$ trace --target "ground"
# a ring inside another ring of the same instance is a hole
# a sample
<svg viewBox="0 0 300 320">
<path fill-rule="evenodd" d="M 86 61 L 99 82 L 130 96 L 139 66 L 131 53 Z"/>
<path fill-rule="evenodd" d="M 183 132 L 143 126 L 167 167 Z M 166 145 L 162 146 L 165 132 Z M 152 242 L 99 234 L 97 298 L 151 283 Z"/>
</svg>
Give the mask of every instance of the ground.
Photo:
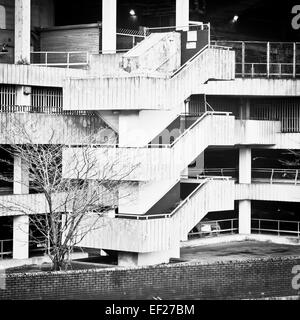
<svg viewBox="0 0 300 320">
<path fill-rule="evenodd" d="M 203 245 L 199 246 L 187 247 L 181 248 L 181 260 L 187 260 L 192 261 L 199 260 L 203 262 L 227 261 L 232 260 L 246 260 L 250 258 L 258 258 L 282 256 L 300 256 L 300 246 L 298 245 L 274 244 L 276 243 L 266 242 L 253 241 L 239 241 L 226 243 Z"/>
<path fill-rule="evenodd" d="M 245 240 L 243 241 L 235 241 L 203 245 L 192 245 L 181 248 L 179 261 L 199 261 L 205 263 L 211 263 L 219 261 L 247 260 L 251 258 L 277 257 L 282 256 L 300 256 L 300 245 L 279 244 L 266 241 Z M 89 257 L 91 258 L 76 259 L 69 268 L 75 270 L 83 269 L 102 268 L 116 267 L 116 262 L 108 258 L 110 257 Z M 8 273 L 33 272 L 51 271 L 51 265 L 45 262 L 41 263 L 36 263 L 29 265 L 14 265 L 13 262 L 19 262 L 15 260 L 0 260 L 0 266 L 4 267 Z M 178 259 L 171 259 L 171 262 L 178 262 Z"/>
</svg>

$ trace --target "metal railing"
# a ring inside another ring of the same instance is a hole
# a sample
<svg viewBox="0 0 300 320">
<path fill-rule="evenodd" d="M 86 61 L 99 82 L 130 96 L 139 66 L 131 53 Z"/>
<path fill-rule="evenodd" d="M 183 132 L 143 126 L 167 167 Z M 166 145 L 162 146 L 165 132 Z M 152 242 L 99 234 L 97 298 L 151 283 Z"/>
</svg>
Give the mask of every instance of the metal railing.
<svg viewBox="0 0 300 320">
<path fill-rule="evenodd" d="M 210 180 L 213 179 L 210 177 L 207 177 L 198 179 L 202 179 L 201 183 L 182 201 L 177 205 L 175 209 L 173 209 L 170 213 L 154 214 L 135 215 L 133 214 L 125 214 L 119 213 L 114 216 L 117 218 L 122 218 L 129 219 L 142 220 L 157 219 L 161 219 L 172 218 L 180 208 L 186 204 L 198 191 L 198 190 Z"/>
<path fill-rule="evenodd" d="M 292 183 L 296 185 L 300 183 L 300 169 L 284 169 L 262 168 L 253 168 L 252 171 L 252 178 L 254 181 L 257 180 L 266 180 L 271 183 L 270 184 L 274 183 L 283 182 Z"/>
<path fill-rule="evenodd" d="M 231 115 L 231 112 L 227 112 L 211 111 L 207 111 L 201 115 L 193 124 L 189 127 L 179 136 L 171 143 L 167 144 L 151 144 L 153 143 L 148 144 L 148 147 L 151 148 L 171 148 L 173 147 L 199 123 L 205 118 L 209 115 L 218 115 L 227 116 Z"/>
<path fill-rule="evenodd" d="M 285 235 L 295 236 L 299 238 L 300 238 L 300 222 L 298 221 L 281 220 L 265 219 L 252 218 L 251 221 L 251 230 L 252 232 L 256 232 L 260 234 L 265 233 L 277 234 L 278 236 L 283 235 L 287 236 Z"/>
<path fill-rule="evenodd" d="M 218 176 L 225 177 L 234 177 L 236 176 L 238 171 L 237 170 L 236 168 L 211 168 L 197 169 L 189 168 L 189 172 L 193 174 L 194 173 L 197 177 L 206 176 L 213 176 L 220 177 Z"/>
<path fill-rule="evenodd" d="M 81 67 L 85 67 L 89 65 L 90 52 L 84 51 L 71 51 L 67 52 L 59 51 L 35 51 L 31 53 L 31 63 L 38 66 L 53 67 L 61 67 L 68 68 Z"/>
<path fill-rule="evenodd" d="M 255 62 L 257 63 L 236 63 L 236 68 L 237 72 L 236 73 L 237 76 L 241 75 L 244 77 L 256 77 L 261 76 L 270 77 L 274 76 L 283 77 L 295 77 L 300 75 L 300 71 L 299 73 L 295 73 L 294 68 L 297 69 L 300 67 L 300 64 L 296 64 L 294 67 L 292 63 L 261 63 Z M 244 70 L 240 73 L 239 70 Z"/>
<path fill-rule="evenodd" d="M 90 144 L 89 146 L 92 148 L 120 148 L 118 147 L 125 149 L 135 149 L 156 148 L 172 148 L 186 135 L 200 122 L 207 116 L 210 115 L 218 115 L 227 116 L 231 115 L 231 112 L 212 111 L 208 111 L 204 113 L 189 127 L 171 143 L 161 144 L 151 143 L 151 142 L 144 146 L 139 147 L 129 146 L 121 146 L 118 144 Z M 65 147 L 74 148 L 80 148 L 83 146 L 79 144 L 72 144 Z"/>
<path fill-rule="evenodd" d="M 236 218 L 233 218 L 229 219 L 213 220 L 201 221 L 195 228 L 201 231 L 193 231 L 188 234 L 188 239 L 192 239 L 200 237 L 213 236 L 217 236 L 221 234 L 234 234 L 238 232 L 238 219 Z"/>
<path fill-rule="evenodd" d="M 252 168 L 251 173 L 252 171 L 252 176 L 253 182 L 267 182 L 271 184 L 274 183 L 292 183 L 295 185 L 300 184 L 300 169 L 287 169 L 265 168 Z M 211 176 L 218 177 L 216 176 L 227 177 L 238 178 L 238 169 L 234 168 L 211 168 L 197 169 L 189 168 L 189 175 L 197 176 L 202 177 L 208 176 L 213 177 Z"/>
<path fill-rule="evenodd" d="M 145 27 L 144 30 L 144 35 L 147 36 L 153 33 L 171 32 L 184 30 L 185 31 L 195 31 L 200 30 L 202 31 L 207 30 L 208 32 L 208 39 L 210 39 L 210 35 L 211 29 L 210 23 L 206 23 L 196 22 L 190 21 L 189 25 L 181 26 L 176 26 L 156 27 Z"/>
<path fill-rule="evenodd" d="M 93 115 L 95 114 L 91 111 L 77 110 L 64 110 L 61 108 L 53 106 L 38 106 L 16 105 L 0 105 L 0 113 L 39 113 L 63 115 Z"/>
<path fill-rule="evenodd" d="M 210 45 L 209 43 L 206 45 L 201 49 L 193 56 L 187 61 L 179 68 L 177 70 L 170 74 L 171 79 L 172 78 L 174 77 L 181 71 L 191 64 L 193 60 L 194 60 L 206 50 L 206 49 L 211 48 L 215 48 L 225 50 L 231 50 L 231 48 L 229 47 L 214 45 Z"/>
<path fill-rule="evenodd" d="M 6 239 L 4 240 L 0 240 L 0 258 L 3 259 L 5 255 L 6 256 L 11 256 L 13 253 L 13 239 Z"/>
<path fill-rule="evenodd" d="M 195 179 L 201 181 L 199 180 L 205 179 L 222 180 L 222 181 L 226 180 L 227 181 L 231 179 L 233 177 L 229 176 L 224 176 L 209 174 L 206 175 L 202 173 L 198 174 L 195 174 L 197 175 L 191 177 L 189 174 L 185 175 L 181 175 L 181 179 L 190 179 L 194 180 Z"/>
<path fill-rule="evenodd" d="M 170 210 L 171 212 L 167 213 L 157 214 L 145 214 L 141 215 L 129 214 L 125 214 L 119 213 L 114 216 L 117 218 L 123 218 L 127 219 L 144 220 L 156 219 L 167 218 L 171 218 L 189 201 L 190 201 L 193 196 L 197 194 L 197 193 L 204 185 L 210 181 L 215 180 L 221 179 L 222 180 L 227 180 L 230 178 L 226 177 L 204 177 L 200 176 L 196 178 L 199 180 L 199 185 L 183 200 L 178 203 L 175 208 Z"/>
<path fill-rule="evenodd" d="M 142 35 L 137 33 L 136 35 L 135 33 L 131 30 L 124 29 L 126 30 L 121 30 L 116 33 L 117 37 L 117 52 L 125 52 L 130 50 L 134 47 L 140 42 L 145 39 L 146 35 L 144 34 Z M 131 33 L 128 32 L 132 32 L 132 33 Z"/>
<path fill-rule="evenodd" d="M 215 40 L 210 43 L 229 46 L 236 51 L 236 76 L 241 77 L 290 77 L 295 78 L 300 76 L 300 57 L 299 42 L 274 42 L 252 41 L 229 41 Z"/>
</svg>

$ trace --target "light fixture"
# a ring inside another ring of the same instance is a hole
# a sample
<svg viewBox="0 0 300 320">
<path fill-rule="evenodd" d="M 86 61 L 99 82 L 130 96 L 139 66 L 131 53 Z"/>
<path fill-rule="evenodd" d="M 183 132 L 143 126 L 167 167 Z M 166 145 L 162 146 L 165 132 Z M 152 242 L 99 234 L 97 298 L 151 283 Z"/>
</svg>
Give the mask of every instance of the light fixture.
<svg viewBox="0 0 300 320">
<path fill-rule="evenodd" d="M 233 23 L 236 23 L 238 21 L 239 17 L 238 15 L 234 15 L 233 19 L 232 20 Z"/>
<path fill-rule="evenodd" d="M 131 9 L 129 12 L 129 13 L 131 16 L 135 16 L 136 14 L 134 9 Z"/>
</svg>

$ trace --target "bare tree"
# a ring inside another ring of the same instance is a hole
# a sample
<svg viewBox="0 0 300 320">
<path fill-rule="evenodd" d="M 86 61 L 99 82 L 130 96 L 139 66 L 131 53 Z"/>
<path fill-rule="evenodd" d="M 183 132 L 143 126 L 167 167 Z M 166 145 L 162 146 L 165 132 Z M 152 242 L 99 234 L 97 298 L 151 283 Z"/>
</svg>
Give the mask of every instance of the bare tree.
<svg viewBox="0 0 300 320">
<path fill-rule="evenodd" d="M 20 184 L 30 189 L 31 193 L 37 193 L 31 195 L 23 201 L 17 201 L 12 197 L 4 202 L 0 200 L 0 209 L 13 214 L 17 212 L 29 216 L 31 224 L 38 230 L 39 236 L 31 235 L 31 241 L 43 246 L 52 262 L 54 271 L 64 269 L 69 254 L 91 230 L 101 227 L 101 217 L 107 212 L 113 210 L 117 205 L 119 188 L 138 165 L 127 158 L 125 154 L 112 157 L 111 154 L 118 150 L 115 146 L 95 146 L 90 144 L 98 140 L 94 134 L 89 136 L 82 140 L 77 148 L 69 148 L 75 150 L 68 159 L 63 158 L 64 149 L 68 148 L 68 143 L 52 143 L 54 133 L 46 144 L 36 144 L 23 124 L 14 122 L 15 134 L 26 137 L 26 143 L 18 144 L 12 144 L 6 149 L 12 158 L 18 157 L 29 173 L 28 181 L 17 181 L 14 177 L 0 176 L 0 179 Z M 30 196 L 34 197 L 38 196 L 41 201 L 36 205 L 29 201 Z M 101 160 L 101 167 L 99 167 L 99 156 Z M 1 161 L 8 163 L 7 158 Z M 101 132 L 97 132 L 97 136 L 101 135 Z"/>
<path fill-rule="evenodd" d="M 282 158 L 278 160 L 282 165 L 289 167 L 299 167 L 300 165 L 300 151 L 297 151 L 288 149 L 285 153 L 282 154 L 289 156 L 283 159 L 284 158 Z"/>
</svg>

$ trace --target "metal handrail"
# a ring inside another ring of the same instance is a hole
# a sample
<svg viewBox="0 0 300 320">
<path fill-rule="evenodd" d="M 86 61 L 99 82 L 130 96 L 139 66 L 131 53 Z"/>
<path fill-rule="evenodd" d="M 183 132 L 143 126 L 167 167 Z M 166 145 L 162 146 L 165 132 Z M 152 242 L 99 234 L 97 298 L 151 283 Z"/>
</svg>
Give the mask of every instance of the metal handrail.
<svg viewBox="0 0 300 320">
<path fill-rule="evenodd" d="M 31 51 L 31 54 L 40 54 L 40 53 L 44 54 L 48 53 L 46 54 L 86 54 L 89 52 L 87 51 Z"/>
<path fill-rule="evenodd" d="M 71 66 L 86 66 L 89 64 L 90 56 L 89 58 L 90 54 L 88 51 L 32 51 L 31 54 L 34 55 L 39 54 L 44 55 L 45 59 L 45 63 L 38 63 L 32 62 L 31 64 L 38 66 L 65 66 L 68 68 Z M 58 55 L 56 56 L 66 55 L 66 62 L 48 62 L 49 56 L 52 55 Z M 85 61 L 79 62 L 70 62 L 70 56 L 75 54 L 78 55 L 84 55 L 85 57 Z"/>
<path fill-rule="evenodd" d="M 251 171 L 253 173 L 263 173 L 270 174 L 269 180 L 270 178 L 270 180 L 271 185 L 276 179 L 276 181 L 284 179 L 295 181 L 293 182 L 296 186 L 300 181 L 300 169 L 288 169 L 282 168 L 284 169 L 277 168 L 279 169 L 273 168 L 252 168 Z M 207 168 L 202 169 L 195 169 L 196 173 L 198 172 L 196 171 L 202 171 L 196 175 L 202 177 L 208 176 L 212 177 L 213 176 L 209 174 L 211 173 L 215 173 L 214 174 L 220 173 L 221 176 L 224 177 L 224 173 L 228 173 L 235 174 L 239 171 L 237 168 Z M 286 177 L 279 178 L 273 177 L 277 174 L 281 174 L 294 175 L 293 177 L 286 176 Z M 256 177 L 252 175 L 252 179 L 258 180 L 263 178 Z M 193 168 L 189 170 L 193 171 Z M 219 176 L 215 176 L 213 177 L 217 177 Z"/>
<path fill-rule="evenodd" d="M 93 115 L 95 114 L 91 111 L 77 110 L 64 110 L 61 108 L 53 106 L 48 106 L 20 105 L 15 104 L 13 105 L 0 105 L 0 113 L 43 113 L 52 114 L 73 115 Z"/>
<path fill-rule="evenodd" d="M 203 173 L 198 174 L 201 175 L 202 175 L 206 173 L 213 172 L 218 172 L 218 170 L 221 174 L 225 172 L 233 172 L 238 170 L 235 168 L 203 168 L 205 169 L 200 169 Z"/>
<path fill-rule="evenodd" d="M 146 27 L 145 29 L 146 31 L 153 30 L 160 30 L 175 29 L 180 29 L 192 27 L 198 27 L 210 29 L 210 23 L 201 23 L 201 24 L 194 22 L 192 22 L 188 24 L 190 25 L 180 26 L 176 26 L 158 27 Z"/>
<path fill-rule="evenodd" d="M 195 190 L 183 200 L 171 213 L 161 214 L 146 214 L 142 215 L 126 214 L 116 214 L 115 217 L 120 218 L 129 218 L 127 217 L 133 218 L 137 220 L 145 220 L 161 218 L 170 218 L 174 216 L 178 210 L 190 200 L 198 191 L 204 185 L 209 181 L 214 179 L 209 178 L 205 178 L 195 189 Z"/>
<path fill-rule="evenodd" d="M 248 76 L 268 76 L 290 76 L 294 78 L 300 74 L 297 72 L 297 68 L 299 65 L 297 62 L 297 58 L 299 55 L 299 50 L 297 47 L 299 44 L 299 42 L 277 42 L 255 41 L 235 41 L 217 40 L 213 40 L 212 43 L 217 44 L 219 43 L 232 46 L 234 50 L 238 51 L 241 55 L 241 62 L 236 63 L 236 66 L 242 66 L 241 73 L 238 69 L 235 74 L 243 77 Z M 279 45 L 289 49 L 291 53 L 289 61 L 285 62 L 287 59 L 287 55 L 280 56 L 280 52 L 272 52 L 272 48 L 277 48 Z M 254 67 L 256 66 L 266 65 L 266 72 L 255 72 Z M 247 61 L 247 50 L 251 50 L 252 53 L 251 58 L 252 61 Z M 282 72 L 282 67 L 291 67 L 293 68 L 289 71 Z M 275 72 L 271 72 L 271 67 L 278 66 L 279 70 Z M 246 73 L 245 66 L 251 66 L 251 71 Z M 274 55 L 276 60 L 273 63 Z M 260 62 L 263 58 L 264 63 Z M 277 61 L 283 61 L 281 62 L 275 62 Z"/>
<path fill-rule="evenodd" d="M 190 63 L 203 53 L 205 50 L 209 48 L 209 45 L 208 44 L 205 46 L 200 50 L 193 56 L 187 61 L 179 68 L 174 72 L 173 73 L 170 77 L 171 79 L 176 76 L 176 75 L 180 73 L 180 71 L 187 67 L 187 66 L 191 64 Z"/>
<path fill-rule="evenodd" d="M 253 168 L 252 171 L 263 172 L 285 172 L 292 173 L 298 170 L 300 170 L 300 169 L 293 169 L 277 168 Z"/>
<path fill-rule="evenodd" d="M 290 178 L 287 176 L 283 177 L 284 179 L 289 180 L 293 180 L 296 186 L 299 180 L 298 179 L 300 169 L 282 169 L 264 168 L 254 168 L 253 167 L 252 172 L 261 173 L 266 173 L 270 174 L 270 183 L 272 184 L 274 181 L 274 175 L 278 173 L 281 174 L 290 174 L 295 175 L 294 177 Z M 276 180 L 282 180 L 277 178 Z M 260 178 L 255 178 L 258 179 Z"/>
<path fill-rule="evenodd" d="M 281 233 L 285 233 L 296 234 L 300 239 L 300 221 L 280 220 L 268 219 L 252 218 L 251 221 L 257 221 L 258 223 L 258 228 L 251 227 L 252 232 L 253 231 L 258 231 L 260 234 L 262 231 L 273 232 L 278 234 L 278 237 Z M 280 224 L 283 223 L 288 223 L 293 224 L 297 226 L 297 231 L 291 230 L 284 230 L 280 229 Z M 261 222 L 267 222 L 276 223 L 277 225 L 277 229 L 263 228 L 261 226 Z"/>
<path fill-rule="evenodd" d="M 232 234 L 236 231 L 238 231 L 238 227 L 234 227 L 234 222 L 238 222 L 238 219 L 236 218 L 231 218 L 229 219 L 210 220 L 204 221 L 200 221 L 198 225 L 212 224 L 216 224 L 230 222 L 230 228 L 225 229 L 213 230 L 209 232 L 209 231 L 191 232 L 189 232 L 188 236 L 201 235 L 201 234 L 214 233 L 214 234 L 218 233 L 231 232 Z"/>
<path fill-rule="evenodd" d="M 167 146 L 170 148 L 174 147 L 175 144 L 179 141 L 188 133 L 200 122 L 209 115 L 223 115 L 228 116 L 233 113 L 229 112 L 225 112 L 213 111 L 206 111 L 203 115 L 198 118 L 197 121 L 196 121 L 186 130 L 177 138 L 175 139 L 173 143 L 165 145 L 166 146 Z"/>
<path fill-rule="evenodd" d="M 13 239 L 2 239 L 4 240 L 0 240 L 0 257 L 4 258 L 2 257 L 6 255 L 10 255 L 14 252 L 12 250 L 8 251 L 4 251 L 4 243 L 6 242 L 10 243 L 8 242 L 11 242 L 11 247 L 13 244 Z"/>
<path fill-rule="evenodd" d="M 168 144 L 148 144 L 145 146 L 138 147 L 130 146 L 121 146 L 118 144 L 93 144 L 89 145 L 89 147 L 94 148 L 101 148 L 103 147 L 108 148 L 112 148 L 133 149 L 147 149 L 150 147 L 148 146 L 155 148 L 172 148 L 189 132 L 200 122 L 207 116 L 210 115 L 221 115 L 228 116 L 233 113 L 230 112 L 212 111 L 207 111 L 203 114 L 186 130 L 177 138 L 172 143 Z M 69 145 L 65 147 L 74 148 L 81 147 L 81 145 Z"/>
</svg>

